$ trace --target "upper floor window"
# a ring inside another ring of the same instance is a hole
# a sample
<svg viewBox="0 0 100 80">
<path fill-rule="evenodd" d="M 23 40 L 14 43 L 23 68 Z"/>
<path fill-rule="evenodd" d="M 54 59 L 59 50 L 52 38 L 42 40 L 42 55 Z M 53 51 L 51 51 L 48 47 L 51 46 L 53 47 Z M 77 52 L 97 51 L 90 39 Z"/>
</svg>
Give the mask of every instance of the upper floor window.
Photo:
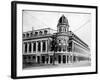
<svg viewBox="0 0 100 80">
<path fill-rule="evenodd" d="M 38 32 L 35 32 L 35 35 L 38 35 Z"/>
<path fill-rule="evenodd" d="M 32 38 L 33 34 L 33 33 L 31 32 L 30 34 Z"/>
<path fill-rule="evenodd" d="M 41 49 L 41 44 L 42 43 L 38 42 L 38 50 L 40 53 Z"/>
<path fill-rule="evenodd" d="M 27 53 L 27 43 L 25 43 L 25 53 Z"/>
<path fill-rule="evenodd" d="M 47 42 L 43 41 L 43 48 L 42 46 L 43 51 L 46 51 L 46 43 Z"/>
<path fill-rule="evenodd" d="M 66 33 L 66 29 L 65 27 L 65 31 Z"/>
<path fill-rule="evenodd" d="M 23 34 L 23 38 L 25 38 L 25 34 Z"/>
<path fill-rule="evenodd" d="M 29 52 L 31 52 L 31 43 L 29 43 Z"/>
<path fill-rule="evenodd" d="M 33 42 L 33 51 L 36 51 L 36 42 Z"/>
<path fill-rule="evenodd" d="M 45 29 L 44 34 L 47 34 L 48 31 L 46 30 Z"/>
<path fill-rule="evenodd" d="M 59 32 L 61 32 L 61 27 L 59 27 Z"/>
<path fill-rule="evenodd" d="M 42 35 L 42 31 L 40 31 L 39 34 Z"/>
<path fill-rule="evenodd" d="M 27 37 L 29 37 L 29 33 L 27 33 Z"/>
</svg>

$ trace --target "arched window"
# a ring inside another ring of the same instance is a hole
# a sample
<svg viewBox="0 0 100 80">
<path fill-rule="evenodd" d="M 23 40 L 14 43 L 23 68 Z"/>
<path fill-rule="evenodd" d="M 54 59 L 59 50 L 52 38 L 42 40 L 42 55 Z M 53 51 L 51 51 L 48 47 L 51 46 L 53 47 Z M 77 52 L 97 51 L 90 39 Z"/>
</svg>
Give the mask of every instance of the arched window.
<svg viewBox="0 0 100 80">
<path fill-rule="evenodd" d="M 66 57 L 67 56 L 63 55 L 63 63 L 66 63 Z"/>
<path fill-rule="evenodd" d="M 66 39 L 63 40 L 63 45 L 68 45 L 66 43 Z"/>
<path fill-rule="evenodd" d="M 35 56 L 31 57 L 34 59 L 37 57 Z"/>
<path fill-rule="evenodd" d="M 61 40 L 59 40 L 59 43 L 61 43 Z"/>
<path fill-rule="evenodd" d="M 59 27 L 59 32 L 61 32 L 61 27 Z"/>
<path fill-rule="evenodd" d="M 27 37 L 29 37 L 29 33 L 27 33 Z"/>
<path fill-rule="evenodd" d="M 59 46 L 58 50 L 59 48 L 59 52 L 61 52 L 61 46 Z"/>
<path fill-rule="evenodd" d="M 59 23 L 62 23 L 62 16 L 59 20 Z"/>
<path fill-rule="evenodd" d="M 28 59 L 31 59 L 31 56 L 28 56 Z"/>
<path fill-rule="evenodd" d="M 59 40 L 58 44 L 61 45 L 61 40 Z"/>
<path fill-rule="evenodd" d="M 63 49 L 64 53 L 66 50 L 66 46 L 64 46 Z"/>
<path fill-rule="evenodd" d="M 25 34 L 23 34 L 23 38 L 25 38 Z"/>
<path fill-rule="evenodd" d="M 66 29 L 65 27 L 65 31 L 66 33 Z"/>
<path fill-rule="evenodd" d="M 42 31 L 40 31 L 39 34 L 42 35 Z"/>
<path fill-rule="evenodd" d="M 46 30 L 44 30 L 44 34 L 47 34 L 48 31 Z"/>
<path fill-rule="evenodd" d="M 38 32 L 35 32 L 35 35 L 38 35 Z"/>
<path fill-rule="evenodd" d="M 33 34 L 33 33 L 31 32 L 30 34 L 32 38 Z"/>
</svg>

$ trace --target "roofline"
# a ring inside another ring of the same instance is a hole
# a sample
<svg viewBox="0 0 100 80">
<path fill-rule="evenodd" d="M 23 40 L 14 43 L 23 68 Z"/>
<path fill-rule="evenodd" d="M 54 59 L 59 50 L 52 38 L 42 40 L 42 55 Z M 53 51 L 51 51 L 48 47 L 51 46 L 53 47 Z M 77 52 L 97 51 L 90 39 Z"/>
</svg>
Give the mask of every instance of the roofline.
<svg viewBox="0 0 100 80">
<path fill-rule="evenodd" d="M 34 30 L 35 31 L 46 29 L 57 31 L 58 30 L 55 30 L 51 28 L 47 27 L 49 28 L 45 28 Z M 33 31 L 26 31 L 22 33 L 32 32 Z"/>
<path fill-rule="evenodd" d="M 74 35 L 81 41 L 86 45 L 89 47 L 87 43 L 86 43 L 75 34 L 71 31 L 70 32 Z"/>
</svg>

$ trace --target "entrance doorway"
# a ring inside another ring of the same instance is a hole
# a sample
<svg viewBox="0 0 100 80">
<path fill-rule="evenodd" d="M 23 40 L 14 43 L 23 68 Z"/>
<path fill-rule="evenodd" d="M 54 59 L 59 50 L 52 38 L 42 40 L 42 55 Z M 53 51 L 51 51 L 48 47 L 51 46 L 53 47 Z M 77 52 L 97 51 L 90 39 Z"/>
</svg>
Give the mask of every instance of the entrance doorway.
<svg viewBox="0 0 100 80">
<path fill-rule="evenodd" d="M 50 56 L 50 63 L 53 63 L 53 56 Z"/>
<path fill-rule="evenodd" d="M 40 56 L 37 56 L 37 63 L 40 63 Z"/>
<path fill-rule="evenodd" d="M 63 63 L 66 63 L 66 57 L 67 56 L 63 55 Z"/>
<path fill-rule="evenodd" d="M 61 55 L 59 55 L 58 58 L 58 63 L 61 63 Z"/>
<path fill-rule="evenodd" d="M 45 56 L 42 56 L 42 63 L 45 63 Z"/>
</svg>

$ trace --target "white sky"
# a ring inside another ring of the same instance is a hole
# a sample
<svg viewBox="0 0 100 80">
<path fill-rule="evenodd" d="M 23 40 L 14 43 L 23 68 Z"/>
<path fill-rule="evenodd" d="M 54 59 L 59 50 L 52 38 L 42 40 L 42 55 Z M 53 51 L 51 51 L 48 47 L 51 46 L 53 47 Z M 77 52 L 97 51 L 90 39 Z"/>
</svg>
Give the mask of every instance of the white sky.
<svg viewBox="0 0 100 80">
<path fill-rule="evenodd" d="M 45 28 L 49 28 L 47 27 L 57 30 L 57 26 L 59 18 L 64 14 L 65 16 L 68 20 L 70 26 L 70 30 L 76 34 L 76 35 L 90 46 L 91 36 L 91 14 L 78 13 L 64 12 L 65 13 L 61 12 L 54 12 L 38 11 L 32 11 L 24 10 L 23 13 L 23 32 L 29 31 L 33 30 L 32 29 L 33 26 L 35 30 L 38 29 Z"/>
</svg>

